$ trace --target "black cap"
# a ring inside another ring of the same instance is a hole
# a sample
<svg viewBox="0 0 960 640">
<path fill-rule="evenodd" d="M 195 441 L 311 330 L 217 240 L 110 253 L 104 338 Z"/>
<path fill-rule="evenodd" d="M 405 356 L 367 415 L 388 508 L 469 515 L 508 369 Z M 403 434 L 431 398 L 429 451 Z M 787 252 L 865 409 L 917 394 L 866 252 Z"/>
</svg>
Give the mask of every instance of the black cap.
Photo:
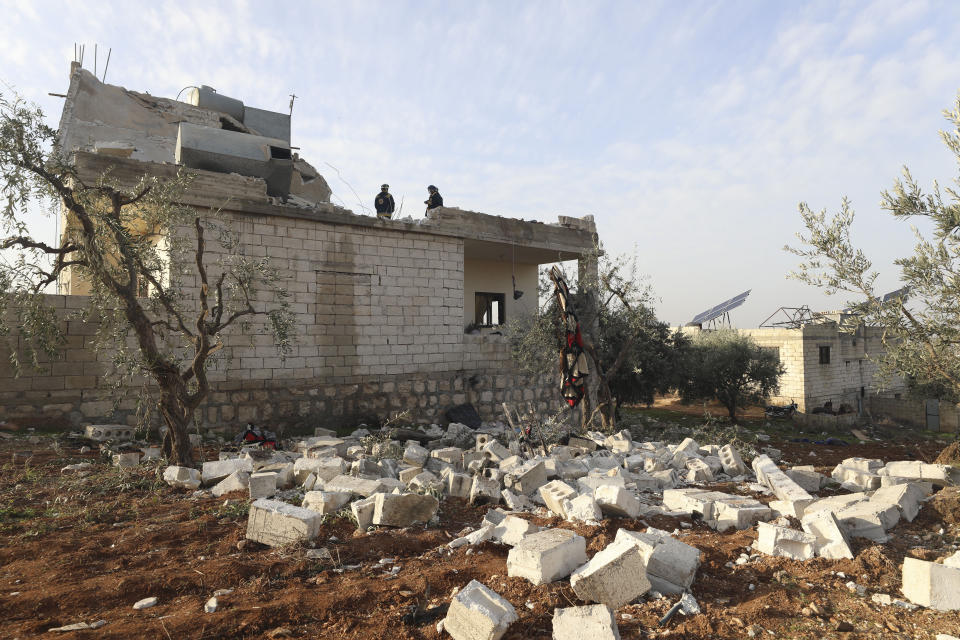
<svg viewBox="0 0 960 640">
<path fill-rule="evenodd" d="M 387 184 L 382 184 L 381 187 L 381 189 L 385 189 L 389 188 L 389 185 Z"/>
<path fill-rule="evenodd" d="M 428 185 L 427 189 L 430 190 L 437 190 L 437 187 L 433 185 Z"/>
</svg>

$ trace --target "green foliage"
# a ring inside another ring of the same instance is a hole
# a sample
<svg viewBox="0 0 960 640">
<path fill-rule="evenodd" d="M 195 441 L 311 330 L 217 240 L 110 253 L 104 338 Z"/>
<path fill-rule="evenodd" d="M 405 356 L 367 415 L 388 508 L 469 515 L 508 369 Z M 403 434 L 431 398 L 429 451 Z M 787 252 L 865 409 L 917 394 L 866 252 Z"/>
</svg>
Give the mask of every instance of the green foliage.
<svg viewBox="0 0 960 640">
<path fill-rule="evenodd" d="M 637 274 L 635 257 L 623 256 L 612 259 L 599 255 L 597 277 L 578 282 L 577 291 L 571 293 L 574 309 L 578 314 L 593 364 L 591 376 L 609 389 L 616 405 L 637 402 L 651 404 L 655 394 L 667 391 L 675 378 L 674 365 L 674 348 L 676 341 L 683 341 L 682 336 L 670 334 L 668 325 L 658 320 L 652 309 L 654 298 L 651 287 Z M 541 277 L 539 296 L 545 303 L 536 315 L 520 316 L 509 321 L 505 333 L 509 337 L 514 363 L 530 374 L 555 374 L 559 367 L 561 336 L 558 307 L 549 278 Z M 595 309 L 599 335 L 591 335 L 591 309 Z"/>
<path fill-rule="evenodd" d="M 698 333 L 681 356 L 683 376 L 678 382 L 678 390 L 684 402 L 716 398 L 727 410 L 731 419 L 735 421 L 737 408 L 760 402 L 778 390 L 778 381 L 784 370 L 775 355 L 761 349 L 751 338 L 732 329 Z"/>
<path fill-rule="evenodd" d="M 792 277 L 820 287 L 830 295 L 842 291 L 855 295 L 860 302 L 852 305 L 864 324 L 883 327 L 882 341 L 886 352 L 879 360 L 880 372 L 887 377 L 896 374 L 904 376 L 919 393 L 934 391 L 938 397 L 957 398 L 960 393 L 960 192 L 960 179 L 954 179 L 954 186 L 943 189 L 935 182 L 929 194 L 920 188 L 905 167 L 902 178 L 895 181 L 891 190 L 882 192 L 881 207 L 899 220 L 915 219 L 928 221 L 932 231 L 925 234 L 914 228 L 915 245 L 913 255 L 896 259 L 902 284 L 909 288 L 909 293 L 884 302 L 874 287 L 878 274 L 864 252 L 854 247 L 850 236 L 855 214 L 846 198 L 836 216 L 828 217 L 825 210 L 815 212 L 805 203 L 800 203 L 799 210 L 806 232 L 798 234 L 802 247 L 784 249 L 804 259 Z M 959 94 L 953 109 L 943 111 L 953 130 L 940 132 L 942 139 L 955 158 L 960 162 L 960 98 Z"/>
</svg>

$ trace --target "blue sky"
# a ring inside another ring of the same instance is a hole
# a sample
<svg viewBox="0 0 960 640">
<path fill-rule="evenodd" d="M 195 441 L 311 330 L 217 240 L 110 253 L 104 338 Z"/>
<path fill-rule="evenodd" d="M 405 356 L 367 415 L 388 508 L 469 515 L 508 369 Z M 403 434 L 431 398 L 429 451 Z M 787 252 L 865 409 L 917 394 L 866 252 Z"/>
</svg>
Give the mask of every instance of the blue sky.
<svg viewBox="0 0 960 640">
<path fill-rule="evenodd" d="M 187 85 L 205 83 L 254 107 L 286 111 L 291 92 L 298 96 L 293 113 L 293 143 L 326 177 L 341 205 L 360 210 L 347 181 L 369 207 L 380 182 L 389 182 L 405 213 L 421 216 L 426 184 L 437 184 L 448 205 L 514 217 L 555 221 L 557 215 L 595 215 L 605 248 L 612 253 L 635 252 L 656 293 L 660 318 L 676 324 L 748 288 L 754 294 L 732 317 L 736 326 L 753 327 L 782 305 L 837 309 L 844 303 L 785 277 L 797 260 L 781 250 L 799 229 L 798 201 L 834 211 L 846 194 L 858 212 L 855 237 L 883 271 L 880 288 L 898 288 L 892 260 L 913 248 L 909 225 L 894 221 L 879 209 L 880 194 L 907 164 L 923 185 L 956 177 L 956 165 L 936 134 L 960 87 L 960 3 L 927 1 L 785 2 L 730 0 L 723 2 L 183 2 L 51 3 L 0 1 L 0 79 L 43 106 L 55 124 L 63 102 L 46 94 L 65 91 L 74 43 L 87 43 L 85 66 L 92 68 L 93 44 L 99 43 L 99 73 L 108 47 L 112 47 L 107 82 L 171 98 Z M 37 219 L 36 229 L 53 236 L 51 223 Z"/>
</svg>

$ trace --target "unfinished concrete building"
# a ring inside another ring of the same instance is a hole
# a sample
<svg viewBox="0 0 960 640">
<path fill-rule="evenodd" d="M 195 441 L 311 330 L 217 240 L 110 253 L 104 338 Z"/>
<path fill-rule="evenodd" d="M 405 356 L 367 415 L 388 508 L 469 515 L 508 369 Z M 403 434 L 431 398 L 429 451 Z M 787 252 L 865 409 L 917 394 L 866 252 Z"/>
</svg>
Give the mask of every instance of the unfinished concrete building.
<svg viewBox="0 0 960 640">
<path fill-rule="evenodd" d="M 202 86 L 187 93 L 183 103 L 100 83 L 91 73 L 74 64 L 60 125 L 59 143 L 63 152 L 71 155 L 83 179 L 94 179 L 107 172 L 122 184 L 132 186 L 143 176 L 171 177 L 186 166 L 194 178 L 182 201 L 207 216 L 214 211 L 240 235 L 240 252 L 269 258 L 290 292 L 297 323 L 297 339 L 291 355 L 281 361 L 263 325 L 251 325 L 252 334 L 227 336 L 225 359 L 210 374 L 214 389 L 201 417 L 209 425 L 255 422 L 333 424 L 409 410 L 416 419 L 438 419 L 451 406 L 471 401 L 485 419 L 500 415 L 499 402 L 529 402 L 543 410 L 560 403 L 556 380 L 522 376 L 511 363 L 508 344 L 497 329 L 511 317 L 537 309 L 538 265 L 579 259 L 587 269 L 598 239 L 592 217 L 562 217 L 553 225 L 449 208 L 433 209 L 423 220 L 380 220 L 330 204 L 330 189 L 317 170 L 291 150 L 289 115 L 254 108 Z M 67 342 L 61 356 L 44 372 L 27 370 L 18 379 L 0 357 L 0 420 L 41 416 L 75 424 L 85 421 L 133 421 L 134 399 L 123 400 L 116 415 L 110 400 L 103 397 L 102 374 L 111 355 L 93 350 L 95 327 L 74 319 L 70 313 L 87 305 L 87 284 L 77 277 L 66 276 L 50 302 L 62 311 Z M 199 287 L 187 277 L 186 288 Z M 516 299 L 514 289 L 527 294 Z"/>
</svg>

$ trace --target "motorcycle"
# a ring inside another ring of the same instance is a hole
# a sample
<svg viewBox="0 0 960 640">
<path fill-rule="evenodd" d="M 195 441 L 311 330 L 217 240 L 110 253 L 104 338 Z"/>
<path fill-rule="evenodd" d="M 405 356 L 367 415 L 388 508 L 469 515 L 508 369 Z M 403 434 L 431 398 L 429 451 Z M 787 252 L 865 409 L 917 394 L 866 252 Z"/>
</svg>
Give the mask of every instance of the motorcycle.
<svg viewBox="0 0 960 640">
<path fill-rule="evenodd" d="M 771 405 L 767 405 L 765 408 L 765 413 L 767 417 L 778 418 L 790 418 L 797 410 L 798 406 L 796 402 L 791 402 L 791 404 L 785 406 Z"/>
</svg>

